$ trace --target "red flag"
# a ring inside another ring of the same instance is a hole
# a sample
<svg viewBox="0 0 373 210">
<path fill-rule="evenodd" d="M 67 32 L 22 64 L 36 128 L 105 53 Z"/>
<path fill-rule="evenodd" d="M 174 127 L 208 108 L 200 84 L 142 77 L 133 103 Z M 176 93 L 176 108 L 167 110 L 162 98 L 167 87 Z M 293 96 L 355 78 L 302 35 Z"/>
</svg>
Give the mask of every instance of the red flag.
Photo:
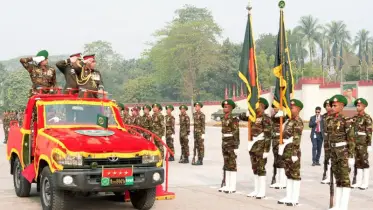
<svg viewBox="0 0 373 210">
<path fill-rule="evenodd" d="M 33 163 L 24 168 L 24 170 L 22 172 L 22 176 L 26 178 L 25 179 L 31 183 L 32 183 L 32 182 L 34 179 L 36 175 L 35 168 L 34 169 L 34 165 Z"/>
</svg>

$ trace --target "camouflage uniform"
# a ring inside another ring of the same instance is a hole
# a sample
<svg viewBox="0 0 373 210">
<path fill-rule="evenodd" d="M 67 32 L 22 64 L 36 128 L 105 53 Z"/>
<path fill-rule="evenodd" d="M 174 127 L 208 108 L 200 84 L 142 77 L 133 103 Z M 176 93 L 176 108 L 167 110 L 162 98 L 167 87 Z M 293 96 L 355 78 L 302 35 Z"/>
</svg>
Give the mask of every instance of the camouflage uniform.
<svg viewBox="0 0 373 210">
<path fill-rule="evenodd" d="M 175 152 L 174 145 L 174 140 L 173 136 L 175 133 L 175 117 L 172 115 L 165 115 L 166 127 L 166 141 L 167 145 L 173 153 Z"/>
<path fill-rule="evenodd" d="M 131 124 L 131 114 L 130 116 L 127 112 L 126 114 L 122 114 L 122 117 L 121 115 L 124 124 L 129 125 Z"/>
<path fill-rule="evenodd" d="M 368 158 L 369 156 L 367 150 L 368 146 L 371 146 L 372 136 L 372 119 L 369 114 L 364 113 L 363 115 L 355 115 L 353 119 L 356 137 L 356 143 L 355 147 L 356 157 L 355 167 L 359 169 L 364 169 L 369 168 L 369 163 Z"/>
<path fill-rule="evenodd" d="M 29 73 L 31 80 L 32 84 L 32 88 L 30 89 L 29 96 L 30 97 L 33 95 L 38 94 L 38 92 L 37 88 L 41 87 L 42 88 L 55 88 L 57 84 L 56 83 L 56 71 L 53 67 L 47 66 L 41 66 L 29 63 L 33 61 L 33 58 L 21 58 L 20 61 L 23 66 Z M 49 93 L 54 91 L 52 90 L 44 90 L 41 92 L 45 93 Z"/>
<path fill-rule="evenodd" d="M 330 159 L 330 143 L 328 139 L 329 136 L 328 125 L 330 117 L 330 113 L 326 113 L 322 115 L 322 119 L 324 120 L 324 133 L 323 137 L 324 141 L 324 164 L 328 164 L 328 163 Z"/>
<path fill-rule="evenodd" d="M 181 153 L 180 163 L 189 163 L 189 141 L 188 137 L 190 134 L 190 120 L 189 116 L 185 113 L 186 114 L 181 114 L 179 115 L 180 129 L 180 137 Z"/>
<path fill-rule="evenodd" d="M 222 131 L 221 131 L 223 136 L 222 139 L 222 150 L 224 161 L 224 163 L 223 170 L 228 171 L 237 171 L 237 165 L 236 160 L 237 156 L 234 152 L 235 149 L 238 149 L 239 145 L 239 138 L 237 134 L 239 131 L 239 120 L 236 118 L 230 113 L 229 114 L 225 114 L 225 115 L 222 119 Z"/>
<path fill-rule="evenodd" d="M 272 123 L 272 149 L 274 157 L 274 162 L 273 167 L 280 168 L 284 168 L 284 164 L 282 156 L 281 156 L 278 154 L 280 138 L 280 118 L 278 117 L 273 116 L 271 117 Z"/>
<path fill-rule="evenodd" d="M 197 164 L 200 165 L 203 163 L 204 153 L 204 138 L 201 136 L 205 134 L 205 114 L 200 111 L 199 112 L 195 112 L 193 115 L 194 123 L 194 154 L 196 149 L 198 153 L 198 159 Z"/>
<path fill-rule="evenodd" d="M 5 136 L 4 143 L 6 143 L 8 139 L 8 135 L 9 131 L 8 132 L 9 126 L 9 122 L 10 124 L 9 118 L 10 120 L 9 112 L 5 112 L 3 118 L 3 124 L 4 134 Z"/>
<path fill-rule="evenodd" d="M 165 123 L 164 116 L 160 113 L 153 113 L 152 118 L 152 125 L 151 123 L 152 132 L 161 138 L 165 136 Z M 162 157 L 163 160 L 164 158 L 164 151 L 163 144 L 160 142 L 156 140 L 154 141 L 155 145 L 157 146 L 161 153 Z"/>
<path fill-rule="evenodd" d="M 141 118 L 141 126 L 146 129 L 150 131 L 153 129 L 151 127 L 152 123 L 152 116 L 149 114 L 144 114 Z M 144 132 L 144 137 L 149 140 L 150 140 L 151 136 L 149 134 L 145 133 Z"/>
</svg>

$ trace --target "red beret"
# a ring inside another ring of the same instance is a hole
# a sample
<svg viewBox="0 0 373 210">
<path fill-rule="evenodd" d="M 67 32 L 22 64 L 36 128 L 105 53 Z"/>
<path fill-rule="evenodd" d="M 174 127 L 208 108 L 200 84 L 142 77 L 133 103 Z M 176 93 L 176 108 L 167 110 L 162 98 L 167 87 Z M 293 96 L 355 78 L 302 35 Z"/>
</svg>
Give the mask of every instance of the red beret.
<svg viewBox="0 0 373 210">
<path fill-rule="evenodd" d="M 70 55 L 70 59 L 72 57 L 81 57 L 81 53 L 78 53 Z"/>
<path fill-rule="evenodd" d="M 85 60 L 87 60 L 91 58 L 95 59 L 95 54 L 91 54 L 93 55 L 86 55 L 82 58 Z"/>
</svg>

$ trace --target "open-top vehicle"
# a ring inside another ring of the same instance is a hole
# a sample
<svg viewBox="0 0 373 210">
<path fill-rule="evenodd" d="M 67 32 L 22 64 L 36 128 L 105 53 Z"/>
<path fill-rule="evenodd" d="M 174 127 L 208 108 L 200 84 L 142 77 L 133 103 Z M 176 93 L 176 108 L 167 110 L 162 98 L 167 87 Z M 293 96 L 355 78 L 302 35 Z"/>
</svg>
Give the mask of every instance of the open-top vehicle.
<svg viewBox="0 0 373 210">
<path fill-rule="evenodd" d="M 29 98 L 22 126 L 16 121 L 11 122 L 7 151 L 7 157 L 10 162 L 10 172 L 13 176 L 15 192 L 20 197 L 26 197 L 30 195 L 31 184 L 36 183 L 38 192 L 40 192 L 41 203 L 43 210 L 55 210 L 70 209 L 69 204 L 71 197 L 77 193 L 112 192 L 116 195 L 124 197 L 125 192 L 136 209 L 150 209 L 153 205 L 157 196 L 165 197 L 165 195 L 155 195 L 161 193 L 165 177 L 161 155 L 154 143 L 144 138 L 136 131 L 129 126 L 124 125 L 121 119 L 119 111 L 115 102 L 107 99 L 79 98 L 72 94 L 40 94 Z M 168 199 L 173 198 L 174 194 L 166 194 Z M 161 140 L 152 133 L 152 139 Z M 170 150 L 166 146 L 167 154 Z M 150 132 L 145 130 L 140 132 Z"/>
</svg>

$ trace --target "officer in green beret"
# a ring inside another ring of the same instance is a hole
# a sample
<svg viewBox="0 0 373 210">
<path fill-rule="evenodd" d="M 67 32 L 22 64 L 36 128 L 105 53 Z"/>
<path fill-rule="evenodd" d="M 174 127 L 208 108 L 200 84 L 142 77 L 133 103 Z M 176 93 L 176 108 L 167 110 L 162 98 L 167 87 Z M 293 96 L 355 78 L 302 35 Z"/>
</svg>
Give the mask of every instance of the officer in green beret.
<svg viewBox="0 0 373 210">
<path fill-rule="evenodd" d="M 219 189 L 219 192 L 232 193 L 236 193 L 236 184 L 237 166 L 236 159 L 238 154 L 240 141 L 239 138 L 239 119 L 235 118 L 232 114 L 232 110 L 237 106 L 230 98 L 226 100 L 222 101 L 222 104 L 224 115 L 222 119 L 222 151 L 224 162 L 223 170 L 225 175 L 225 185 Z"/>
<path fill-rule="evenodd" d="M 194 105 L 196 111 L 193 113 L 194 125 L 194 148 L 193 152 L 194 152 L 192 163 L 192 165 L 203 165 L 204 151 L 205 128 L 205 115 L 201 110 L 202 106 L 204 105 L 200 102 L 195 102 Z M 198 153 L 198 159 L 195 163 L 196 150 Z"/>
<path fill-rule="evenodd" d="M 323 129 L 324 133 L 323 132 L 324 146 L 324 170 L 323 177 L 321 183 L 324 184 L 328 184 L 330 183 L 330 179 L 329 172 L 331 165 L 329 162 L 330 162 L 330 143 L 328 139 L 329 135 L 332 132 L 328 130 L 328 126 L 329 120 L 332 115 L 332 109 L 330 105 L 330 99 L 326 99 L 328 100 L 325 100 L 323 106 L 326 112 L 322 116 L 323 122 L 324 120 L 323 127 L 324 125 Z"/>
<path fill-rule="evenodd" d="M 180 129 L 180 136 L 181 154 L 182 152 L 179 162 L 184 164 L 189 163 L 189 154 L 190 156 L 189 149 L 189 145 L 190 125 L 190 118 L 187 114 L 188 107 L 186 105 L 182 105 L 179 107 L 180 113 L 179 117 Z"/>
<path fill-rule="evenodd" d="M 167 113 L 165 117 L 166 129 L 166 141 L 167 145 L 171 150 L 174 154 L 175 153 L 174 146 L 175 125 L 175 118 L 172 114 L 172 112 L 174 109 L 173 105 L 167 105 L 166 108 L 166 113 Z M 174 161 L 174 155 L 170 155 L 169 160 L 170 161 Z"/>
<path fill-rule="evenodd" d="M 343 110 L 347 103 L 347 99 L 342 95 L 339 94 L 334 96 L 330 99 L 330 103 L 332 107 L 333 113 L 329 120 L 328 125 L 328 140 L 330 143 L 330 147 L 331 161 L 332 165 L 331 168 L 334 174 L 336 181 L 336 189 L 334 209 L 348 209 L 348 203 L 351 190 L 351 186 L 349 174 L 349 166 L 350 168 L 354 167 L 355 161 L 355 136 L 352 119 L 349 118 L 343 115 Z"/>
<path fill-rule="evenodd" d="M 355 140 L 356 144 L 355 149 L 356 159 L 355 166 L 355 170 L 357 170 L 356 179 L 356 184 L 352 185 L 353 188 L 358 188 L 362 190 L 366 190 L 369 185 L 369 175 L 370 177 L 369 168 L 369 153 L 372 152 L 372 119 L 370 115 L 365 112 L 366 107 L 368 106 L 368 102 L 363 98 L 359 98 L 355 100 L 354 104 L 358 113 L 353 117 L 356 138 Z"/>
<path fill-rule="evenodd" d="M 142 108 L 144 113 L 142 117 L 141 116 L 141 121 L 142 127 L 150 131 L 152 130 L 152 116 L 150 114 L 151 107 L 148 105 L 144 105 Z M 144 133 L 143 135 L 146 139 L 150 140 L 151 139 L 151 135 L 147 133 Z"/>
<path fill-rule="evenodd" d="M 56 64 L 57 67 L 60 71 L 65 77 L 65 88 L 66 93 L 70 93 L 74 94 L 78 93 L 77 75 L 76 74 L 74 67 L 73 69 L 73 64 L 74 64 L 78 61 L 82 61 L 82 54 L 80 53 L 75 53 L 77 54 L 69 55 L 71 56 L 67 59 L 59 61 Z"/>
<path fill-rule="evenodd" d="M 38 52 L 36 56 L 34 57 L 21 58 L 20 61 L 23 66 L 29 73 L 31 79 L 32 85 L 29 96 L 32 97 L 31 96 L 39 93 L 38 88 L 43 88 L 42 93 L 48 93 L 53 92 L 53 88 L 56 88 L 57 84 L 56 79 L 56 70 L 52 67 L 48 66 L 48 59 L 49 53 L 45 50 L 41 50 L 43 51 Z"/>
<path fill-rule="evenodd" d="M 266 181 L 266 170 L 265 166 L 267 162 L 267 158 L 269 154 L 271 144 L 272 130 L 272 123 L 271 118 L 264 112 L 269 106 L 268 102 L 265 98 L 259 97 L 259 105 L 256 111 L 256 119 L 251 128 L 251 138 L 252 140 L 248 142 L 248 152 L 249 152 L 252 165 L 252 169 L 254 174 L 255 179 L 254 180 L 255 188 L 253 192 L 247 195 L 249 197 L 256 197 L 257 199 L 261 199 L 265 197 Z M 240 119 L 245 121 L 249 121 L 249 112 L 240 114 Z"/>
<path fill-rule="evenodd" d="M 160 137 L 163 142 L 166 140 L 165 135 L 165 121 L 164 117 L 161 112 L 162 111 L 162 107 L 160 104 L 156 103 L 152 105 L 153 110 L 152 121 L 152 126 L 151 124 L 152 132 L 155 134 L 159 137 Z M 162 161 L 164 158 L 164 150 L 163 145 L 159 140 L 155 140 L 155 144 L 158 148 L 161 153 L 162 157 Z"/>
<path fill-rule="evenodd" d="M 299 199 L 301 178 L 300 174 L 301 164 L 301 150 L 300 146 L 302 134 L 304 126 L 303 121 L 300 117 L 299 114 L 303 108 L 303 104 L 300 100 L 294 99 L 290 99 L 291 111 L 291 118 L 285 122 L 285 126 L 283 132 L 283 144 L 279 144 L 279 155 L 282 155 L 285 165 L 285 173 L 287 177 L 286 197 L 278 201 L 278 204 L 286 204 L 289 206 L 294 206 L 298 205 Z"/>
</svg>

